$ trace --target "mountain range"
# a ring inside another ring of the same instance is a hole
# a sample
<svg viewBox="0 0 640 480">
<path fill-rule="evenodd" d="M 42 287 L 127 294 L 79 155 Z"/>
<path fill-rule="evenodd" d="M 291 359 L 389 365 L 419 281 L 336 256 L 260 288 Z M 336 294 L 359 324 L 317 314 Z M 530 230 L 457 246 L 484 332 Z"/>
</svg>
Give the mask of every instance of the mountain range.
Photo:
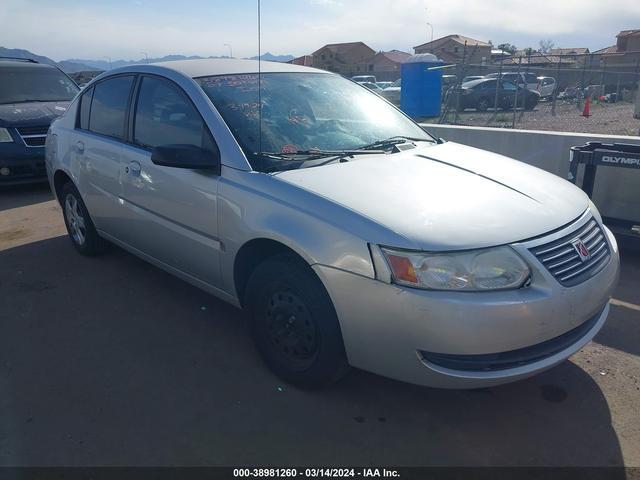
<svg viewBox="0 0 640 480">
<path fill-rule="evenodd" d="M 59 66 L 65 73 L 73 73 L 86 70 L 97 70 L 84 64 L 83 64 L 67 60 L 57 62 L 45 56 L 38 55 L 23 49 L 11 49 L 3 47 L 0 47 L 0 57 L 11 57 L 18 58 L 33 59 L 41 63 Z"/>
<path fill-rule="evenodd" d="M 45 56 L 38 55 L 23 49 L 11 49 L 0 46 L 0 57 L 30 58 L 42 63 L 53 65 L 57 66 L 67 73 L 74 73 L 82 71 L 105 70 L 134 64 L 147 63 L 152 63 L 165 61 L 208 58 L 230 58 L 225 56 L 214 56 L 204 57 L 198 56 L 168 55 L 164 57 L 134 60 L 114 60 L 110 61 L 106 59 L 95 60 L 87 59 L 70 59 L 57 62 Z M 268 52 L 260 56 L 260 59 L 265 61 L 288 62 L 295 57 L 291 55 L 275 55 Z M 249 59 L 257 60 L 259 56 L 254 56 Z"/>
</svg>

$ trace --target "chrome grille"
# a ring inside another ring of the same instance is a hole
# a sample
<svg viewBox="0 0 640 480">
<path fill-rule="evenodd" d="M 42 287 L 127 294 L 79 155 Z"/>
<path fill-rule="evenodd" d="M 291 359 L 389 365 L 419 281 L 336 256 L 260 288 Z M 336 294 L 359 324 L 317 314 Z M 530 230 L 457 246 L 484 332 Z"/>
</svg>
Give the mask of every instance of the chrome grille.
<svg viewBox="0 0 640 480">
<path fill-rule="evenodd" d="M 572 286 L 583 282 L 597 273 L 607 264 L 610 258 L 610 250 L 605 234 L 595 219 L 591 218 L 587 223 L 573 232 L 557 240 L 529 249 L 554 277 L 564 286 Z M 574 245 L 575 241 L 581 241 L 588 250 L 590 256 L 583 260 Z"/>
<path fill-rule="evenodd" d="M 18 133 L 27 147 L 43 147 L 45 144 L 46 137 L 49 126 L 45 125 L 43 126 L 37 126 L 21 127 L 17 128 Z"/>
</svg>

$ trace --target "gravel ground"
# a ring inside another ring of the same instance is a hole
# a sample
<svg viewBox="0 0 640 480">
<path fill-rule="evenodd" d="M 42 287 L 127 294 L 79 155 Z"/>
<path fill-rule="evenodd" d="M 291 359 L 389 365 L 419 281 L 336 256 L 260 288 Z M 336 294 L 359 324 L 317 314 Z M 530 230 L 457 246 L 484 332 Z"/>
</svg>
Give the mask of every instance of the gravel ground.
<svg viewBox="0 0 640 480">
<path fill-rule="evenodd" d="M 634 136 L 640 135 L 640 120 L 633 118 L 634 107 L 633 103 L 623 102 L 612 104 L 591 104 L 591 117 L 583 117 L 574 104 L 559 102 L 556 107 L 556 116 L 552 115 L 552 106 L 550 102 L 541 102 L 533 112 L 516 112 L 516 129 L 539 130 Z M 498 112 L 494 119 L 494 112 L 485 112 L 465 111 L 459 115 L 458 125 L 485 126 L 511 128 L 513 116 L 513 112 Z M 447 123 L 452 123 L 454 114 L 450 113 Z"/>
<path fill-rule="evenodd" d="M 570 360 L 533 378 L 500 387 L 469 391 L 441 390 L 417 387 L 356 370 L 332 389 L 305 392 L 282 383 L 265 367 L 249 341 L 246 325 L 240 311 L 116 248 L 94 259 L 77 255 L 66 236 L 61 211 L 45 187 L 0 191 L 0 466 L 13 465 L 326 465 L 427 465 L 640 466 L 640 255 L 622 251 L 621 280 L 613 298 L 610 316 L 598 336 Z M 626 478 L 638 478 L 631 470 Z"/>
</svg>

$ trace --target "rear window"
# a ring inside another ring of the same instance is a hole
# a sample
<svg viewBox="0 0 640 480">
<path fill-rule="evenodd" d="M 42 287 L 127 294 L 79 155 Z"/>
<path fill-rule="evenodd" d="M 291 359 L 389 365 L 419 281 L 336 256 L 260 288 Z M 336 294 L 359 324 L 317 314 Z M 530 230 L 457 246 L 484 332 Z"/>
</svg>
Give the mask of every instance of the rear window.
<svg viewBox="0 0 640 480">
<path fill-rule="evenodd" d="M 120 76 L 103 81 L 95 85 L 93 95 L 90 112 L 89 129 L 93 132 L 123 140 L 125 133 L 125 118 L 130 92 L 134 77 L 132 76 Z"/>
<path fill-rule="evenodd" d="M 0 104 L 37 102 L 70 101 L 79 91 L 78 87 L 63 73 L 55 68 L 49 68 L 42 66 L 26 66 L 8 67 L 0 67 Z"/>
<path fill-rule="evenodd" d="M 532 84 L 537 84 L 538 82 L 537 76 L 536 75 L 531 73 L 527 73 L 525 76 L 526 80 L 527 83 Z"/>
</svg>

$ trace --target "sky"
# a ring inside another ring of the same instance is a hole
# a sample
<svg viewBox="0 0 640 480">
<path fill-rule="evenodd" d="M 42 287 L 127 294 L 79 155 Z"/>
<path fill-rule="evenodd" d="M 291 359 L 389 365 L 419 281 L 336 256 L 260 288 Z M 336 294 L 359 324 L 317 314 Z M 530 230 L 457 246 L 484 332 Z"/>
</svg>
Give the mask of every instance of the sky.
<svg viewBox="0 0 640 480">
<path fill-rule="evenodd" d="M 412 52 L 412 48 L 431 39 L 431 23 L 434 38 L 456 33 L 497 44 L 508 42 L 520 47 L 537 47 L 541 39 L 550 39 L 559 47 L 587 47 L 594 50 L 615 44 L 615 35 L 622 29 L 640 28 L 640 8 L 638 0 L 525 0 L 262 0 L 262 53 L 301 55 L 311 53 L 327 43 L 362 40 L 376 50 L 398 49 Z M 257 0 L 0 0 L 0 46 L 25 49 L 55 59 L 141 59 L 146 54 L 152 58 L 172 54 L 213 56 L 228 55 L 231 49 L 235 57 L 250 57 L 258 54 L 257 29 Z"/>
</svg>

